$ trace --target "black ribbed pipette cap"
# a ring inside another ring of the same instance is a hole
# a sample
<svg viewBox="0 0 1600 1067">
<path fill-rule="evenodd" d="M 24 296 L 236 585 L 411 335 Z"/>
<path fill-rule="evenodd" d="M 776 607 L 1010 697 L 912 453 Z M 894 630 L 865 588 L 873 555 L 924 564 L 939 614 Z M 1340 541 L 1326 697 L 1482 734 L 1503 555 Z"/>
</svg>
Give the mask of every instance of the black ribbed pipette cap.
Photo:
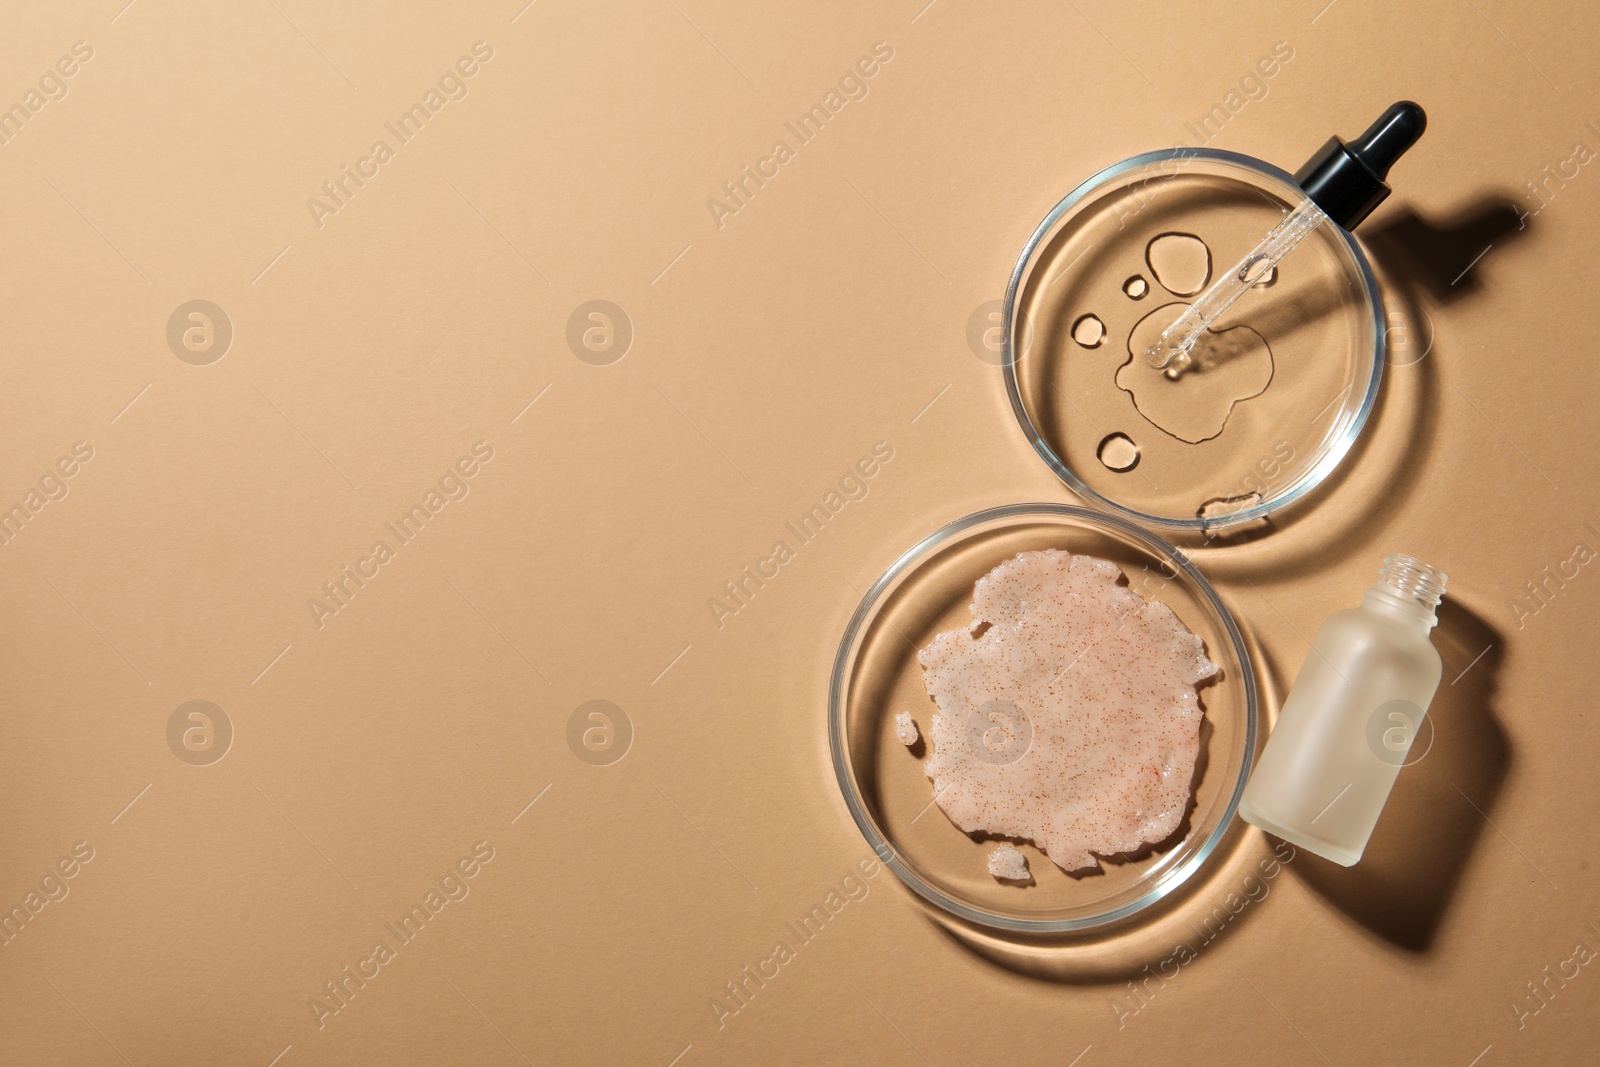
<svg viewBox="0 0 1600 1067">
<path fill-rule="evenodd" d="M 1384 180 L 1392 164 L 1419 139 L 1426 126 L 1426 114 L 1420 106 L 1409 100 L 1392 104 L 1358 139 L 1347 143 L 1335 135 L 1295 173 L 1294 178 L 1305 194 L 1345 230 L 1352 229 L 1368 216 L 1390 193 Z"/>
</svg>

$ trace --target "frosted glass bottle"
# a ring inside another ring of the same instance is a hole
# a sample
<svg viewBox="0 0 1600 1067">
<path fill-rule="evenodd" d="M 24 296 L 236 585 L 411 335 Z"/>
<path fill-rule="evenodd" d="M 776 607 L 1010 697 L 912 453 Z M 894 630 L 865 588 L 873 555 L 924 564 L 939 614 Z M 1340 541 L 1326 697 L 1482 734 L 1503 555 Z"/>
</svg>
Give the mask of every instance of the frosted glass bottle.
<svg viewBox="0 0 1600 1067">
<path fill-rule="evenodd" d="M 1440 681 L 1442 662 L 1428 635 L 1437 622 L 1434 611 L 1445 590 L 1446 574 L 1408 555 L 1387 556 L 1375 586 L 1366 591 L 1362 606 L 1332 614 L 1318 631 L 1240 802 L 1239 813 L 1246 821 L 1343 866 L 1359 861 Z"/>
</svg>

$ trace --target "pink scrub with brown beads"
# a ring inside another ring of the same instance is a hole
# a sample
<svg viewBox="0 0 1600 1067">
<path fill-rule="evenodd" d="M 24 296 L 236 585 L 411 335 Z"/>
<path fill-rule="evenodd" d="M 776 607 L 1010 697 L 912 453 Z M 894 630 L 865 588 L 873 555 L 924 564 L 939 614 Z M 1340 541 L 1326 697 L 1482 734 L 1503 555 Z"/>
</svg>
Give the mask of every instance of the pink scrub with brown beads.
<svg viewBox="0 0 1600 1067">
<path fill-rule="evenodd" d="M 1055 550 L 1023 552 L 997 566 L 975 584 L 971 628 L 940 633 L 919 655 L 926 688 L 936 705 L 929 734 L 933 751 L 924 764 L 939 807 L 963 831 L 1033 842 L 1067 872 L 1097 866 L 1099 857 L 1114 857 L 1165 841 L 1180 827 L 1191 799 L 1203 714 L 1196 688 L 1219 670 L 1206 656 L 1203 643 L 1160 601 L 1146 601 L 1120 582 L 1121 569 L 1107 560 Z"/>
</svg>

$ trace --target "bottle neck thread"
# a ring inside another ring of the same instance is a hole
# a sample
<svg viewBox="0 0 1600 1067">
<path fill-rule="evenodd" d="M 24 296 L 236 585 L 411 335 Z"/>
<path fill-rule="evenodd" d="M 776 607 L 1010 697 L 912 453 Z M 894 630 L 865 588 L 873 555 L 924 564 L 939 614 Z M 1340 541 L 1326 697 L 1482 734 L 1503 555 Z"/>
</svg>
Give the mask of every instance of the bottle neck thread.
<svg viewBox="0 0 1600 1067">
<path fill-rule="evenodd" d="M 1448 576 L 1438 569 L 1411 556 L 1397 553 L 1386 557 L 1380 570 L 1378 588 L 1405 603 L 1432 614 L 1444 595 Z"/>
</svg>

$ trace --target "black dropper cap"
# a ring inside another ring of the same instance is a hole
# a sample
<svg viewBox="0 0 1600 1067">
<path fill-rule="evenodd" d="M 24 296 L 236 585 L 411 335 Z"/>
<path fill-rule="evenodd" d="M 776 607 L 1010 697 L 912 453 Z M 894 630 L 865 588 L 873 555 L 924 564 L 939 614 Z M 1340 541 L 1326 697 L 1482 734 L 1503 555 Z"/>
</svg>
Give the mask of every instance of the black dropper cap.
<svg viewBox="0 0 1600 1067">
<path fill-rule="evenodd" d="M 1347 143 L 1335 136 L 1320 148 L 1293 176 L 1308 197 L 1344 229 L 1351 230 L 1369 215 L 1390 193 L 1384 180 L 1392 164 L 1419 139 L 1426 126 L 1426 114 L 1420 106 L 1409 100 L 1392 104 L 1357 140 Z"/>
</svg>

